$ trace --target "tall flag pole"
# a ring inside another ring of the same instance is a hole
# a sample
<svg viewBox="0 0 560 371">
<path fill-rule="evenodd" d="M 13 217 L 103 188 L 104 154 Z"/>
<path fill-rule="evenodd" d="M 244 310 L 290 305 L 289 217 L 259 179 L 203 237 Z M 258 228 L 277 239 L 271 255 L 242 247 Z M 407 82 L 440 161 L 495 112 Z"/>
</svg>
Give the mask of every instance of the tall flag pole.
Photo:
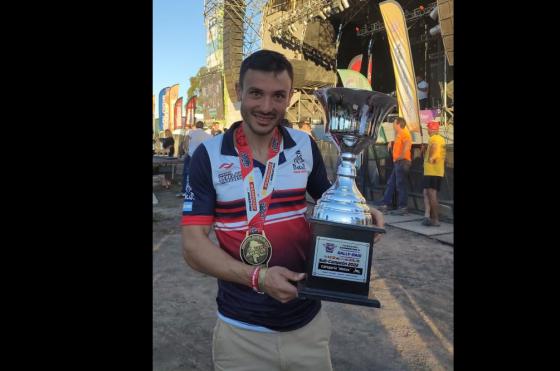
<svg viewBox="0 0 560 371">
<path fill-rule="evenodd" d="M 399 111 L 399 115 L 406 120 L 409 130 L 418 132 L 422 135 L 420 124 L 419 105 L 417 97 L 417 87 L 408 34 L 404 13 L 399 3 L 393 0 L 387 0 L 379 3 L 379 5 L 385 27 L 388 37 L 396 84 L 397 99 Z"/>
</svg>

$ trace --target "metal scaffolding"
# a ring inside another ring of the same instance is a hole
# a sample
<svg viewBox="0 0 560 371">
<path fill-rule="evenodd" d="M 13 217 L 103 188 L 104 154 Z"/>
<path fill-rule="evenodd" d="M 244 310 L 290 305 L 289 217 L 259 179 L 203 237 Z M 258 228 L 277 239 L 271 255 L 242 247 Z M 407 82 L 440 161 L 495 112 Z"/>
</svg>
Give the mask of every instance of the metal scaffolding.
<svg viewBox="0 0 560 371">
<path fill-rule="evenodd" d="M 221 35 L 224 33 L 224 12 L 230 12 L 229 16 L 242 20 L 242 28 L 239 29 L 239 34 L 243 39 L 243 43 L 242 54 L 244 58 L 253 52 L 261 48 L 261 34 L 260 27 L 262 16 L 262 11 L 268 0 L 205 0 L 204 7 L 204 17 L 207 30 L 215 28 L 217 32 L 213 33 L 209 33 L 209 46 L 207 51 L 209 54 L 219 51 L 223 48 Z M 220 64 L 224 64 L 222 59 Z"/>
</svg>

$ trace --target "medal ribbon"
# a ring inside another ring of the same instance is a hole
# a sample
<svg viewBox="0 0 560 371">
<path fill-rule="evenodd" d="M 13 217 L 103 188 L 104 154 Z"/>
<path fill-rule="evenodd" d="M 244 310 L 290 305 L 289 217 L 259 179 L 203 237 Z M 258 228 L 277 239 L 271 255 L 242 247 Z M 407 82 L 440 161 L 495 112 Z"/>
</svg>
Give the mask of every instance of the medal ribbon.
<svg viewBox="0 0 560 371">
<path fill-rule="evenodd" d="M 256 191 L 254 171 L 259 171 L 258 169 L 254 169 L 252 151 L 243 130 L 242 124 L 236 131 L 235 136 L 235 144 L 239 154 L 243 183 L 246 206 L 249 234 L 261 233 L 264 227 L 264 223 L 274 186 L 274 182 L 279 159 L 279 155 L 283 148 L 283 143 L 281 135 L 278 128 L 275 128 L 268 153 L 268 158 L 263 178 L 261 189 Z"/>
</svg>

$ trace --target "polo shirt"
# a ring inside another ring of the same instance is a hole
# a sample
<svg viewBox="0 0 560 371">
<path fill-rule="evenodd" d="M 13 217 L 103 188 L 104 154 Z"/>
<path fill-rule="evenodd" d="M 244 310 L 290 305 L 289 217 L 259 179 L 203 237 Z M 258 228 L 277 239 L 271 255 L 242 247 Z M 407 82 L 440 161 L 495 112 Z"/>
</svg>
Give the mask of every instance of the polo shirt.
<svg viewBox="0 0 560 371">
<path fill-rule="evenodd" d="M 322 156 L 315 141 L 306 133 L 279 125 L 284 147 L 276 169 L 274 189 L 264 225 L 264 231 L 272 246 L 272 252 L 269 267 L 279 265 L 296 272 L 305 272 L 305 262 L 310 253 L 311 243 L 310 227 L 306 218 L 307 204 L 305 197 L 307 192 L 315 199 L 319 199 L 330 186 Z M 237 121 L 226 133 L 218 135 L 202 143 L 193 154 L 183 207 L 182 225 L 213 225 L 220 247 L 235 259 L 241 261 L 239 247 L 247 232 L 246 210 L 240 163 L 237 151 L 234 145 L 234 132 L 242 123 Z M 278 331 L 290 331 L 304 326 L 312 320 L 321 307 L 320 301 L 297 298 L 287 303 L 282 303 L 267 295 L 254 292 L 251 287 L 218 279 L 217 305 L 220 314 L 234 320 Z M 261 171 L 254 172 L 257 190 L 261 188 L 265 165 L 254 159 L 252 164 Z"/>
</svg>

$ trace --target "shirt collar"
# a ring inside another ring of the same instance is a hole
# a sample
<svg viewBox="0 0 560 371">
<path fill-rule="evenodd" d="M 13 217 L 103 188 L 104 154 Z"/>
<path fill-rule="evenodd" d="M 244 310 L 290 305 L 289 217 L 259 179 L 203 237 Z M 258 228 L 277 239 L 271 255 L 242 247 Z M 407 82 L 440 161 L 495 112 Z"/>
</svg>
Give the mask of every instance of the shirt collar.
<svg viewBox="0 0 560 371">
<path fill-rule="evenodd" d="M 241 125 L 242 121 L 238 121 L 231 125 L 231 127 L 225 132 L 221 148 L 221 154 L 223 155 L 236 156 L 237 158 L 238 155 L 235 149 L 234 140 L 234 135 L 235 129 Z M 294 141 L 286 128 L 280 125 L 278 127 L 283 138 L 284 145 L 284 149 L 293 147 L 297 144 Z"/>
</svg>

